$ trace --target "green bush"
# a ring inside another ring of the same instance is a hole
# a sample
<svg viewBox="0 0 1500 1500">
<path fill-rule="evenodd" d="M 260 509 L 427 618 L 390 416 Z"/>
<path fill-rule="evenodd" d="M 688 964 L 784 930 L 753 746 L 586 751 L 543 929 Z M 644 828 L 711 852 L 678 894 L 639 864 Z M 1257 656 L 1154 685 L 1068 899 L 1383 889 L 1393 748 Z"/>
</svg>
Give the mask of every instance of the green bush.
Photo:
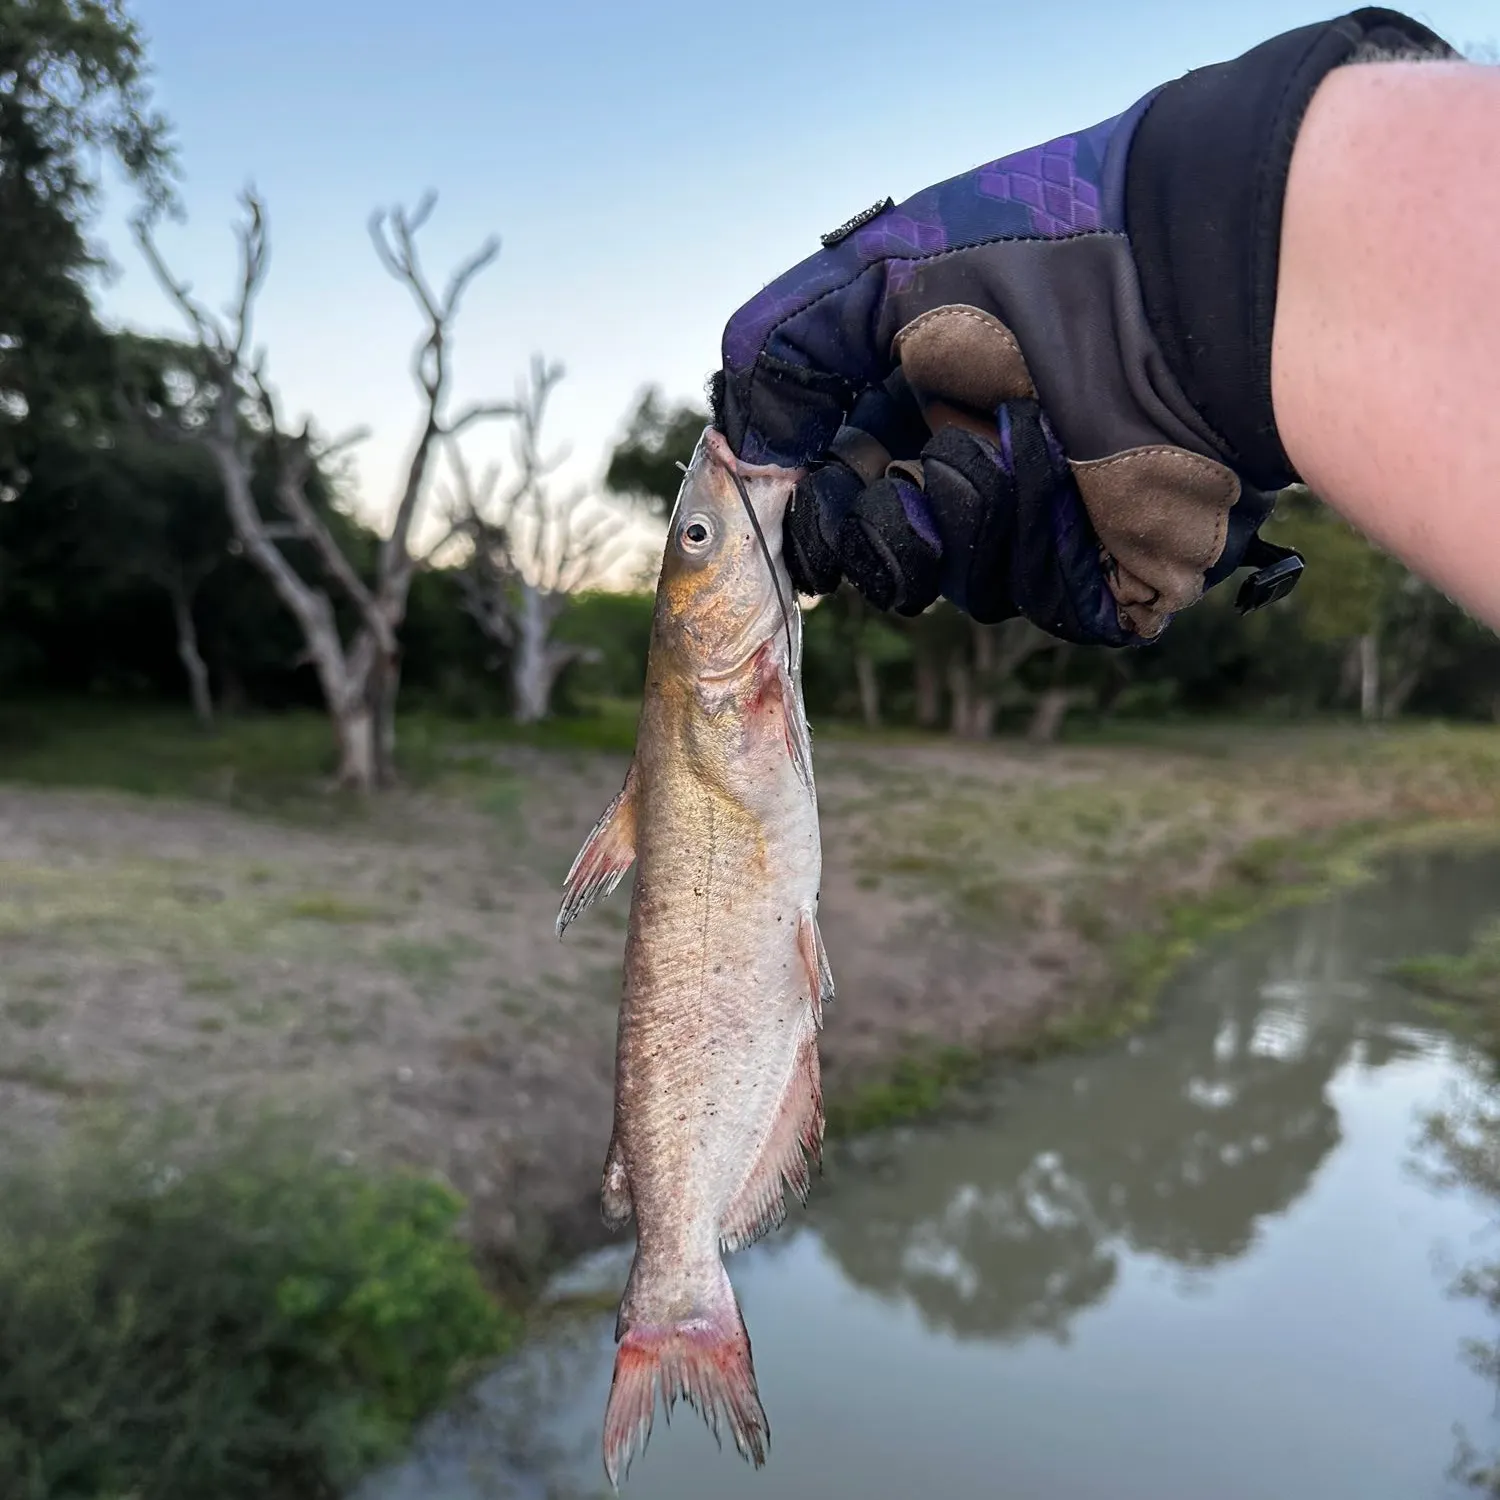
<svg viewBox="0 0 1500 1500">
<path fill-rule="evenodd" d="M 15 1173 L 4 1183 L 0 1251 L 0 1493 L 12 1500 L 307 1500 L 339 1494 L 359 1473 L 398 1450 L 418 1418 L 436 1406 L 479 1361 L 500 1351 L 514 1332 L 514 1321 L 488 1297 L 454 1228 L 463 1202 L 439 1184 L 409 1176 L 374 1176 L 253 1141 L 182 1171 L 116 1150 L 80 1155 L 70 1166 Z"/>
</svg>

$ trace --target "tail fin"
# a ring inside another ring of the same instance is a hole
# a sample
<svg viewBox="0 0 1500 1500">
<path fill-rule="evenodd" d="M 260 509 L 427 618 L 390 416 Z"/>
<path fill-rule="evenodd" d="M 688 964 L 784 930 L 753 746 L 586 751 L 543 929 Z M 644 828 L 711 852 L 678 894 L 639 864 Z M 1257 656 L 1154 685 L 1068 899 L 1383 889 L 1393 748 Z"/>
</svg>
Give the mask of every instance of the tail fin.
<svg viewBox="0 0 1500 1500">
<path fill-rule="evenodd" d="M 669 1417 L 677 1399 L 682 1396 L 701 1414 L 719 1440 L 721 1418 L 726 1420 L 737 1450 L 757 1468 L 764 1465 L 770 1429 L 758 1395 L 748 1335 L 723 1262 L 716 1262 L 716 1282 L 710 1305 L 679 1321 L 658 1323 L 631 1319 L 620 1338 L 604 1423 L 604 1465 L 611 1485 L 617 1490 L 635 1455 L 645 1450 L 652 1428 L 659 1388 Z"/>
</svg>

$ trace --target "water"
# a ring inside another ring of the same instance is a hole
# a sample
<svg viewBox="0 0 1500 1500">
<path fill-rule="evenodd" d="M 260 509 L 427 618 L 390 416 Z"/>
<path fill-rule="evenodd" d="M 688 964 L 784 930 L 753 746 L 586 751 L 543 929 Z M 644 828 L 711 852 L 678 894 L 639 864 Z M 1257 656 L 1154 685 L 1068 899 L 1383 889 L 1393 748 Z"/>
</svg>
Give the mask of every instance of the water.
<svg viewBox="0 0 1500 1500">
<path fill-rule="evenodd" d="M 1115 1048 L 1034 1068 L 1001 1086 L 985 1119 L 889 1133 L 840 1153 L 795 1225 L 732 1261 L 773 1433 L 769 1468 L 758 1474 L 715 1443 L 691 1410 L 658 1425 L 625 1490 L 640 1500 L 757 1496 L 909 1500 L 913 1496 L 1062 1500 L 1423 1500 L 1472 1494 L 1448 1476 L 1458 1423 L 1483 1450 L 1500 1442 L 1494 1388 L 1464 1362 L 1462 1341 L 1497 1335 L 1482 1307 L 1451 1290 L 1461 1267 L 1500 1256 L 1500 1207 L 1473 1188 L 1433 1182 L 1442 1158 L 1423 1132 L 1434 1110 L 1456 1117 L 1488 1098 L 1479 1061 L 1380 971 L 1394 958 L 1464 947 L 1476 925 L 1500 908 L 1500 856 L 1405 857 L 1381 883 L 1272 919 L 1222 944 L 1175 983 L 1157 1027 Z M 432 1425 L 410 1460 L 367 1486 L 361 1500 L 592 1496 L 605 1491 L 597 1445 L 612 1356 L 612 1316 L 600 1312 L 543 1339 L 484 1384 L 461 1412 Z M 629 1255 L 613 1249 L 582 1263 L 557 1290 L 619 1292 Z"/>
</svg>

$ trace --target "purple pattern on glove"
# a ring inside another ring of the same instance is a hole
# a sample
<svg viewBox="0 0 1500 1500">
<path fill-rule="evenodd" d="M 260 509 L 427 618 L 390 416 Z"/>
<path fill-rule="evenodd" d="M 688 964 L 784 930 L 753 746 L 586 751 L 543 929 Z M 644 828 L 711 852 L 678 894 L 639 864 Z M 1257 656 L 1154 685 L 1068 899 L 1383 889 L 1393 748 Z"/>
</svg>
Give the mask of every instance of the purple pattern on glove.
<svg viewBox="0 0 1500 1500">
<path fill-rule="evenodd" d="M 1006 473 L 1014 474 L 1014 467 L 1011 414 L 1008 407 L 1000 406 L 997 415 L 997 421 L 1001 464 Z"/>
<path fill-rule="evenodd" d="M 895 484 L 907 522 L 918 535 L 938 554 L 942 553 L 942 544 L 926 496 L 918 486 L 906 480 L 896 479 Z"/>
<path fill-rule="evenodd" d="M 857 387 L 875 383 L 884 375 L 889 356 L 877 329 L 888 299 L 911 289 L 922 266 L 940 255 L 1002 240 L 1122 231 L 1124 148 L 1146 102 L 1126 113 L 922 189 L 830 248 L 812 255 L 763 289 L 731 317 L 723 338 L 724 371 L 730 381 L 747 380 L 759 358 L 827 372 Z M 741 458 L 787 460 L 762 444 L 752 419 Z"/>
<path fill-rule="evenodd" d="M 986 196 L 1023 203 L 1030 209 L 1034 230 L 1038 235 L 1051 236 L 1082 230 L 1096 230 L 1100 226 L 1098 189 L 1094 183 L 1077 177 L 1073 170 L 1078 142 L 1070 137 L 981 169 L 977 176 L 977 191 Z"/>
</svg>

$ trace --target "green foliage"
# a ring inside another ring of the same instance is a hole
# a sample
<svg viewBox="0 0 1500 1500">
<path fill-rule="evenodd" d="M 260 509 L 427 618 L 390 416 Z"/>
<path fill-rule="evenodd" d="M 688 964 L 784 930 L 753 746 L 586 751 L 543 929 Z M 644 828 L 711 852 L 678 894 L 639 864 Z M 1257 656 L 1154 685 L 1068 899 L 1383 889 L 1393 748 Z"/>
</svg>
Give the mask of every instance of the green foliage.
<svg viewBox="0 0 1500 1500">
<path fill-rule="evenodd" d="M 94 420 L 107 404 L 113 377 L 109 344 L 95 320 L 84 280 L 97 263 L 85 236 L 94 209 L 101 157 L 110 155 L 142 191 L 149 211 L 169 205 L 171 160 L 165 123 L 150 107 L 142 36 L 120 0 L 0 0 L 0 221 L 5 227 L 5 254 L 0 259 L 0 484 L 23 482 L 38 437 Z"/>
<path fill-rule="evenodd" d="M 1372 546 L 1363 536 L 1304 490 L 1294 489 L 1281 498 L 1267 535 L 1301 553 L 1308 563 L 1307 587 L 1301 587 L 1293 597 L 1308 637 L 1318 643 L 1339 643 L 1379 630 L 1387 599 L 1400 571 L 1399 566 Z"/>
<path fill-rule="evenodd" d="M 5 1329 L 6 1357 L 0 1364 L 0 1492 L 17 1500 L 91 1500 L 104 1496 L 159 1500 L 201 1495 L 226 1500 L 293 1500 L 336 1495 L 365 1469 L 398 1450 L 416 1420 L 439 1404 L 472 1367 L 505 1347 L 515 1324 L 485 1293 L 455 1229 L 463 1204 L 449 1189 L 411 1176 L 378 1176 L 321 1162 L 295 1143 L 254 1131 L 225 1153 L 176 1166 L 173 1152 L 138 1154 L 97 1137 L 71 1161 L 13 1172 L 4 1187 L 7 1212 L 0 1226 L 0 1326 Z"/>
<path fill-rule="evenodd" d="M 1483 927 L 1468 950 L 1460 954 L 1435 954 L 1411 958 L 1395 966 L 1393 974 L 1430 999 L 1445 1018 L 1471 1032 L 1483 1047 L 1500 1061 L 1500 921 Z"/>
<path fill-rule="evenodd" d="M 952 1100 L 956 1091 L 979 1081 L 987 1071 L 987 1060 L 974 1049 L 951 1047 L 917 1047 L 893 1066 L 886 1075 L 848 1093 L 835 1095 L 826 1104 L 826 1129 L 830 1139 L 858 1134 L 929 1115 Z"/>
<path fill-rule="evenodd" d="M 594 591 L 574 596 L 557 626 L 557 639 L 591 648 L 591 658 L 575 664 L 561 682 L 556 705 L 563 712 L 577 712 L 581 704 L 597 698 L 628 698 L 641 694 L 654 610 L 654 594 L 642 592 L 631 593 Z"/>
<path fill-rule="evenodd" d="M 665 515 L 674 503 L 682 478 L 677 462 L 687 463 L 709 418 L 708 413 L 692 405 L 667 406 L 658 389 L 650 388 L 643 392 L 628 422 L 625 436 L 613 450 L 605 476 L 605 486 L 613 493 L 639 502 L 654 514 Z"/>
</svg>

